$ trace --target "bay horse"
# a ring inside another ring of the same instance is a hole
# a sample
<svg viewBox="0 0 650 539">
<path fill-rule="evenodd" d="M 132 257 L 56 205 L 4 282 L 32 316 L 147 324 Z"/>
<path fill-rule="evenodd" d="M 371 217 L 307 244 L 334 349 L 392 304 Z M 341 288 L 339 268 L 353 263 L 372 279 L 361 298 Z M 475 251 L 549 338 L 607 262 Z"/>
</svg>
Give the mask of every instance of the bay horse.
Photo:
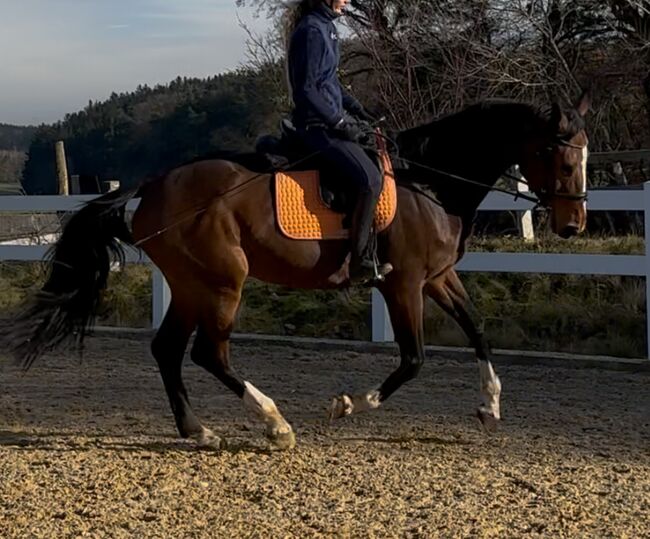
<svg viewBox="0 0 650 539">
<path fill-rule="evenodd" d="M 234 161 L 210 158 L 175 168 L 160 178 L 133 189 L 110 192 L 88 203 L 69 219 L 50 255 L 49 275 L 43 288 L 4 333 L 3 344 L 27 367 L 44 352 L 70 339 L 80 345 L 93 322 L 101 291 L 106 287 L 112 255 L 123 256 L 123 244 L 140 246 L 165 276 L 171 290 L 171 303 L 151 346 L 181 436 L 195 438 L 200 445 L 220 446 L 223 440 L 202 424 L 191 407 L 182 376 L 182 361 L 190 336 L 197 330 L 190 358 L 231 389 L 266 426 L 266 435 L 273 447 L 284 449 L 295 446 L 295 434 L 272 400 L 237 374 L 230 361 L 229 341 L 245 280 L 250 276 L 269 283 L 311 289 L 334 287 L 330 277 L 341 269 L 349 250 L 346 240 L 313 241 L 287 239 L 278 229 L 274 212 L 271 174 L 256 174 Z M 409 172 L 398 171 L 398 209 L 393 223 L 377 237 L 379 260 L 390 262 L 394 269 L 377 287 L 385 298 L 402 361 L 380 386 L 360 394 L 342 394 L 331 401 L 330 414 L 333 419 L 380 407 L 403 383 L 415 378 L 424 362 L 423 305 L 425 295 L 430 297 L 461 326 L 475 349 L 479 367 L 481 403 L 476 413 L 487 429 L 495 428 L 500 418 L 501 383 L 491 363 L 489 348 L 481 329 L 481 322 L 454 267 L 463 255 L 477 207 L 504 172 L 517 163 L 533 192 L 550 212 L 550 226 L 559 236 L 568 237 L 583 231 L 586 225 L 587 145 L 584 117 L 590 105 L 585 93 L 572 108 L 562 109 L 557 103 L 545 108 L 511 101 L 482 102 L 428 124 L 400 132 L 395 137 L 402 159 L 411 164 Z M 125 219 L 126 203 L 137 196 L 141 198 L 129 231 Z M 438 200 L 412 183 L 415 178 L 420 186 L 434 186 Z"/>
</svg>

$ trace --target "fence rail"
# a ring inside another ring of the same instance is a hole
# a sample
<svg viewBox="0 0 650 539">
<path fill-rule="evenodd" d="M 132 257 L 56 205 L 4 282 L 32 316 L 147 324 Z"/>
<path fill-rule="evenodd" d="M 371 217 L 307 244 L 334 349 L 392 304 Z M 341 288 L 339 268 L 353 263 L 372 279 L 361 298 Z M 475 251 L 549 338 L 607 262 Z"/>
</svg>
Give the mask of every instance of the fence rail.
<svg viewBox="0 0 650 539">
<path fill-rule="evenodd" d="M 589 211 L 644 211 L 646 246 L 644 255 L 557 254 L 539 253 L 488 253 L 468 252 L 458 265 L 458 271 L 568 274 L 641 276 L 646 278 L 646 305 L 650 294 L 650 254 L 648 250 L 648 236 L 650 229 L 650 182 L 646 182 L 641 190 L 590 190 L 589 195 Z M 94 198 L 94 195 L 58 196 L 9 196 L 0 196 L 0 212 L 13 212 L 18 213 L 75 211 L 84 203 Z M 372 341 L 381 342 L 394 340 L 383 299 L 377 291 L 373 289 L 372 324 Z M 152 326 L 158 328 L 169 302 L 170 292 L 159 270 L 153 269 Z M 48 245 L 0 245 L 0 260 L 27 261 L 40 261 L 48 249 Z M 480 207 L 480 211 L 526 211 L 532 208 L 532 203 L 521 199 L 515 200 L 503 193 L 491 193 Z M 127 254 L 127 262 L 151 263 L 146 256 L 130 249 Z M 646 356 L 650 358 L 650 316 L 646 316 L 646 329 L 648 346 Z M 136 209 L 139 200 L 132 200 L 126 208 L 130 210 Z"/>
</svg>

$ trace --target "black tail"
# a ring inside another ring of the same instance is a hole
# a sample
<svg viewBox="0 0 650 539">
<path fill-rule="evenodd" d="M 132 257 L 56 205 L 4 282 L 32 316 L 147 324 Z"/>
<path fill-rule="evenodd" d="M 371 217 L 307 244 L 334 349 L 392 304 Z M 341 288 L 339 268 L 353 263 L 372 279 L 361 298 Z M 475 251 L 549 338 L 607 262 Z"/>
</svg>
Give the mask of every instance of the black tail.
<svg viewBox="0 0 650 539">
<path fill-rule="evenodd" d="M 126 191 L 113 191 L 88 203 L 70 218 L 63 228 L 61 237 L 48 253 L 48 278 L 43 287 L 15 319 L 3 322 L 4 334 L 1 339 L 4 350 L 9 350 L 27 370 L 40 355 L 68 340 L 80 348 L 88 331 L 92 326 L 102 290 L 106 287 L 111 261 L 115 258 L 123 263 L 125 255 L 123 246 L 117 239 L 132 245 L 131 235 L 125 221 L 125 210 L 127 202 L 137 194 L 137 188 Z"/>
</svg>

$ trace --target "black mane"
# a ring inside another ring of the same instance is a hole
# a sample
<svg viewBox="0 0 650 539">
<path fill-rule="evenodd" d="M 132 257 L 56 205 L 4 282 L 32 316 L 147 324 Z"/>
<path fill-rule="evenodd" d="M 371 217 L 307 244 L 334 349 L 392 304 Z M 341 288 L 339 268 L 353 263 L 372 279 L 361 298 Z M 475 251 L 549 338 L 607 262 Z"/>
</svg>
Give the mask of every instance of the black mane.
<svg viewBox="0 0 650 539">
<path fill-rule="evenodd" d="M 507 100 L 496 99 L 481 102 L 423 125 L 402 131 L 397 136 L 397 142 L 404 169 L 395 171 L 399 183 L 419 182 L 427 185 L 436 195 L 448 212 L 471 218 L 490 188 L 508 168 L 517 161 L 521 147 L 522 140 L 532 133 L 545 129 L 548 116 L 546 112 L 530 104 Z M 477 185 L 447 176 L 444 172 L 483 184 Z M 435 173 L 417 164 L 436 169 L 444 173 Z"/>
<path fill-rule="evenodd" d="M 522 126 L 524 123 L 531 128 L 539 126 L 544 113 L 533 105 L 510 100 L 494 99 L 480 102 L 470 106 L 458 112 L 448 114 L 425 124 L 402 131 L 397 135 L 397 140 L 403 155 L 420 153 L 419 157 L 424 158 L 422 151 L 428 146 L 456 148 L 464 142 L 468 144 L 487 138 L 493 140 L 515 139 L 521 135 Z"/>
</svg>

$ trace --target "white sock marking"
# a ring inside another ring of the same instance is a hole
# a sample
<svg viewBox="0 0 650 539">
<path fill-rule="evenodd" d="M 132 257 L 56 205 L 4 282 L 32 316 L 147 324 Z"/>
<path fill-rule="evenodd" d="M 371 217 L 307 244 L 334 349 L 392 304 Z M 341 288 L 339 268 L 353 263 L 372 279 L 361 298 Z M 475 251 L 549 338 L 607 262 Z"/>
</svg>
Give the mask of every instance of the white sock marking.
<svg viewBox="0 0 650 539">
<path fill-rule="evenodd" d="M 380 394 L 378 389 L 374 389 L 367 392 L 367 393 L 353 397 L 353 412 L 361 412 L 376 409 L 380 406 Z"/>
<path fill-rule="evenodd" d="M 480 373 L 480 391 L 483 403 L 483 408 L 492 414 L 495 419 L 500 419 L 500 403 L 501 383 L 493 368 L 491 362 L 484 360 L 478 360 Z"/>
<path fill-rule="evenodd" d="M 357 413 L 376 409 L 381 405 L 379 389 L 373 389 L 363 394 L 354 396 L 344 395 L 334 398 L 330 407 L 330 418 L 334 419 Z"/>
<path fill-rule="evenodd" d="M 282 416 L 278 410 L 273 400 L 268 397 L 250 383 L 246 381 L 244 382 L 245 390 L 243 398 L 244 405 L 259 417 L 267 426 L 267 433 L 274 435 L 288 433 L 292 431 L 291 427 Z"/>
</svg>

